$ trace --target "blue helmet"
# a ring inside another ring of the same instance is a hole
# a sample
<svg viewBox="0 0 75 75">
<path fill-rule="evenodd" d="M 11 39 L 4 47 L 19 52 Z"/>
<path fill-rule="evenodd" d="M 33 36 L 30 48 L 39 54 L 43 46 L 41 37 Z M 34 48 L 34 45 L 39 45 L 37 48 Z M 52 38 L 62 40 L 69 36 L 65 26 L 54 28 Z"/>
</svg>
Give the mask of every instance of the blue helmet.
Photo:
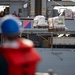
<svg viewBox="0 0 75 75">
<path fill-rule="evenodd" d="M 1 24 L 0 22 L 1 26 L 1 33 L 5 34 L 5 35 L 18 33 L 20 32 L 20 23 L 19 25 L 20 20 L 16 17 L 12 15 L 7 15 L 1 19 Z"/>
</svg>

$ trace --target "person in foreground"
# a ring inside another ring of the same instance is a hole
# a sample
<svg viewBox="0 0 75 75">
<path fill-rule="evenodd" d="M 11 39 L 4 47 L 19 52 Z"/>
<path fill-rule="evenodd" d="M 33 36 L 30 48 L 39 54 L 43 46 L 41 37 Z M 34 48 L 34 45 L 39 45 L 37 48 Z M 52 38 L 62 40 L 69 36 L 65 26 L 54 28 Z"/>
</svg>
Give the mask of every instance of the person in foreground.
<svg viewBox="0 0 75 75">
<path fill-rule="evenodd" d="M 35 50 L 34 45 L 34 44 L 31 40 L 19 37 L 20 33 L 20 26 L 19 24 L 20 20 L 16 17 L 12 15 L 7 15 L 3 17 L 0 22 L 1 31 L 4 42 L 1 44 L 0 49 L 0 75 L 35 75 L 36 69 L 37 69 L 37 65 L 41 59 L 41 58 L 38 52 Z"/>
</svg>

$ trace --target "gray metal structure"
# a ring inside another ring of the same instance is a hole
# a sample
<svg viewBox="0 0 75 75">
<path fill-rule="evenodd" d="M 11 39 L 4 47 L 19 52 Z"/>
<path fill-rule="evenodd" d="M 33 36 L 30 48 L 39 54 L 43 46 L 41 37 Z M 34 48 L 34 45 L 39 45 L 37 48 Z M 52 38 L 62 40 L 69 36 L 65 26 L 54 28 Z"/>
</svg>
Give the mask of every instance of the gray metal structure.
<svg viewBox="0 0 75 75">
<path fill-rule="evenodd" d="M 43 59 L 42 60 L 38 66 L 37 71 L 40 72 L 48 72 L 49 69 L 52 69 L 54 74 L 55 73 L 58 75 L 75 75 L 75 49 L 64 49 L 66 48 L 60 49 L 56 49 L 58 48 L 51 50 L 53 49 L 47 48 L 40 48 L 38 49 L 37 47 L 37 51 L 39 52 Z"/>
</svg>

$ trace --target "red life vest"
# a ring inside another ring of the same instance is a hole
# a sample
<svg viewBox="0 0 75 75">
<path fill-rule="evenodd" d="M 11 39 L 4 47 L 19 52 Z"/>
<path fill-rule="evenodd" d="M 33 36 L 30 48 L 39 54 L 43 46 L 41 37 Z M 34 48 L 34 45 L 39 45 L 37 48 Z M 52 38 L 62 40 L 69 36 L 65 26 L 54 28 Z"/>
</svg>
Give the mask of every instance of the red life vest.
<svg viewBox="0 0 75 75">
<path fill-rule="evenodd" d="M 41 59 L 40 55 L 38 54 L 34 48 L 34 45 L 32 41 L 25 39 L 19 39 L 16 41 L 3 43 L 1 47 L 0 48 L 2 57 L 3 55 L 6 60 L 8 64 L 8 75 L 34 75 L 35 73 L 37 64 Z"/>
</svg>

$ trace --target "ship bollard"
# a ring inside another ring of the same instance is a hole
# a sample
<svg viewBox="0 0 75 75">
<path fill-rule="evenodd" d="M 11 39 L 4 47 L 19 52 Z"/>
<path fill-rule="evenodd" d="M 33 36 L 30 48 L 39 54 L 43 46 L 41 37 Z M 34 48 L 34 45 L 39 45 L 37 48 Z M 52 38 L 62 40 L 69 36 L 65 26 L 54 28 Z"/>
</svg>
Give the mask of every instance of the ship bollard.
<svg viewBox="0 0 75 75">
<path fill-rule="evenodd" d="M 53 75 L 57 75 L 55 72 Z"/>
<path fill-rule="evenodd" d="M 53 69 L 49 69 L 48 72 L 49 75 L 53 75 Z"/>
</svg>

